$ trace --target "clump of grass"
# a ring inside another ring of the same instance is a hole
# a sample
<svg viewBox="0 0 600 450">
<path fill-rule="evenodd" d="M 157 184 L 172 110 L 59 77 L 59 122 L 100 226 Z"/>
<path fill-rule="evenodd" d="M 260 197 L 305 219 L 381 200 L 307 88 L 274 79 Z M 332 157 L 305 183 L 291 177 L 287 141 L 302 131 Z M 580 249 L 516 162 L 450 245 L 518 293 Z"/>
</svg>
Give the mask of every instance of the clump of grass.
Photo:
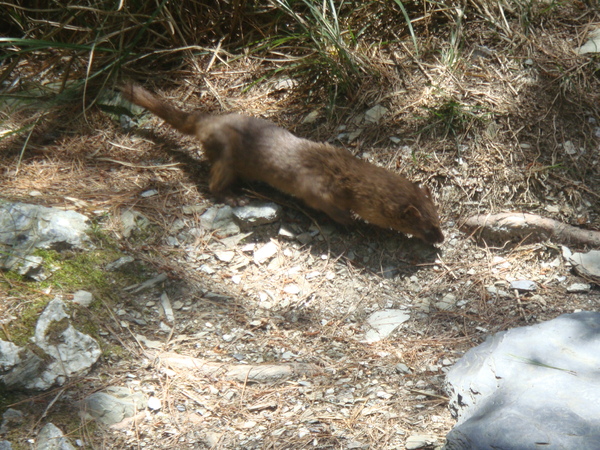
<svg viewBox="0 0 600 450">
<path fill-rule="evenodd" d="M 331 0 L 325 1 L 321 4 L 310 0 L 303 0 L 299 2 L 292 2 L 288 0 L 275 0 L 276 5 L 293 21 L 292 31 L 288 37 L 289 41 L 293 41 L 304 47 L 306 55 L 300 60 L 295 63 L 299 71 L 309 72 L 311 76 L 323 77 L 344 94 L 357 84 L 357 79 L 367 71 L 369 66 L 359 52 L 356 51 L 357 37 L 354 31 L 344 26 L 340 17 L 341 10 L 343 3 L 337 5 Z M 288 40 L 280 40 L 280 43 L 288 44 Z"/>
<path fill-rule="evenodd" d="M 426 108 L 430 115 L 426 118 L 427 124 L 421 131 L 425 133 L 429 133 L 446 140 L 450 135 L 453 139 L 457 139 L 459 135 L 467 131 L 473 124 L 478 122 L 482 123 L 485 119 L 486 115 L 480 107 L 463 104 L 452 99 L 444 101 L 440 106 L 433 108 Z"/>
<path fill-rule="evenodd" d="M 19 106 L 44 104 L 44 107 L 80 99 L 84 109 L 95 103 L 99 91 L 113 82 L 124 71 L 136 77 L 156 76 L 162 72 L 175 71 L 188 62 L 214 57 L 213 48 L 225 48 L 232 58 L 243 57 L 249 50 L 261 56 L 277 53 L 284 56 L 288 68 L 343 92 L 355 88 L 360 77 L 373 72 L 373 64 L 361 48 L 361 36 L 367 25 L 354 30 L 352 25 L 362 21 L 354 12 L 365 7 L 365 3 L 328 0 L 280 0 L 257 2 L 243 0 L 231 5 L 193 0 L 178 2 L 160 1 L 156 3 L 140 2 L 99 3 L 92 0 L 76 3 L 58 0 L 47 8 L 32 8 L 23 0 L 13 0 L 2 4 L 6 12 L 6 34 L 0 37 L 0 92 L 2 96 L 0 108 L 5 108 L 8 101 L 17 101 Z M 395 0 L 411 34 L 416 48 L 417 40 L 402 0 Z"/>
</svg>

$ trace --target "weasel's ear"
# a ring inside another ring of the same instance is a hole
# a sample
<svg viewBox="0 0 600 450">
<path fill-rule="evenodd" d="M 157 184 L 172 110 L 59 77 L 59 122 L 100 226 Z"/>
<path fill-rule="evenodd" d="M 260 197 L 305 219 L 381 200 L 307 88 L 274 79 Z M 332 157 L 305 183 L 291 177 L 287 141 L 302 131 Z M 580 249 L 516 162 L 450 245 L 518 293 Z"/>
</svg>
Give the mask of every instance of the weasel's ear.
<svg viewBox="0 0 600 450">
<path fill-rule="evenodd" d="M 417 219 L 417 220 L 422 218 L 422 215 L 418 209 L 413 205 L 409 205 L 404 211 L 404 215 L 409 218 Z"/>
</svg>

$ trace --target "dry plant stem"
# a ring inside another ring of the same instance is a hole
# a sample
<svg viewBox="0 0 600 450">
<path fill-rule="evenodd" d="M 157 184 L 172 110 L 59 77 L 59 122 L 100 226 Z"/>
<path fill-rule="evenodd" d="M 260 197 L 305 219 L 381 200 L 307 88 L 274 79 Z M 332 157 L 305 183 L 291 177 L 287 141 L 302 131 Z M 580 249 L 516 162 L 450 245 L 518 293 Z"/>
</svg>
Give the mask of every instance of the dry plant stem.
<svg viewBox="0 0 600 450">
<path fill-rule="evenodd" d="M 138 165 L 116 160 L 111 158 L 99 157 L 95 160 L 111 162 L 133 168 L 148 169 L 154 170 L 157 169 L 170 169 L 182 165 L 179 163 L 173 163 L 153 166 L 143 165 Z"/>
<path fill-rule="evenodd" d="M 460 227 L 462 231 L 484 238 L 511 240 L 516 237 L 525 237 L 529 240 L 539 241 L 549 239 L 562 244 L 589 245 L 596 247 L 600 246 L 600 231 L 588 230 L 581 229 L 552 219 L 533 214 L 521 213 L 502 213 L 493 215 L 478 215 L 468 218 Z"/>
</svg>

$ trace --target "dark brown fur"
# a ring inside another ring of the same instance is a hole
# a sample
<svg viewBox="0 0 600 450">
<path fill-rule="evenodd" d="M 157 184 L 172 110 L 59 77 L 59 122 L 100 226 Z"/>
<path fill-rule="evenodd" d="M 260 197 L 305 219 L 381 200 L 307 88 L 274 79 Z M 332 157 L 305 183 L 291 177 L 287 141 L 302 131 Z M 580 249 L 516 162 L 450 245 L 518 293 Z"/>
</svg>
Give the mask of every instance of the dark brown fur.
<svg viewBox="0 0 600 450">
<path fill-rule="evenodd" d="M 444 238 L 441 230 L 437 211 L 427 188 L 421 188 L 402 176 L 359 159 L 344 149 L 324 143 L 319 143 L 300 138 L 266 120 L 235 114 L 213 115 L 197 112 L 184 112 L 165 102 L 138 85 L 128 84 L 122 88 L 123 95 L 132 102 L 147 109 L 181 132 L 196 136 L 203 146 L 204 151 L 212 165 L 210 177 L 210 190 L 215 194 L 222 194 L 237 179 L 264 182 L 284 192 L 299 198 L 313 208 L 323 211 L 336 221 L 344 224 L 352 221 L 352 212 L 372 224 L 410 234 L 430 243 L 442 243 Z"/>
</svg>

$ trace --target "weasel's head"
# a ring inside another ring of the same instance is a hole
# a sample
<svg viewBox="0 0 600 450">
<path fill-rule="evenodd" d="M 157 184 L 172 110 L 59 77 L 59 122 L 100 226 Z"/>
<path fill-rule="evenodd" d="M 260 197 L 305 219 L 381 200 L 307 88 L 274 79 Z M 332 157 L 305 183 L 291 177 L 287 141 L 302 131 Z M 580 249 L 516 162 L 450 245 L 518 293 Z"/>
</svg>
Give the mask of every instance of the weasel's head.
<svg viewBox="0 0 600 450">
<path fill-rule="evenodd" d="M 430 244 L 443 243 L 444 237 L 440 224 L 438 213 L 430 192 L 427 187 L 422 188 L 412 183 L 413 190 L 412 195 L 405 195 L 401 197 L 403 201 L 396 204 L 390 218 L 390 227 L 404 233 L 410 234 Z"/>
</svg>

